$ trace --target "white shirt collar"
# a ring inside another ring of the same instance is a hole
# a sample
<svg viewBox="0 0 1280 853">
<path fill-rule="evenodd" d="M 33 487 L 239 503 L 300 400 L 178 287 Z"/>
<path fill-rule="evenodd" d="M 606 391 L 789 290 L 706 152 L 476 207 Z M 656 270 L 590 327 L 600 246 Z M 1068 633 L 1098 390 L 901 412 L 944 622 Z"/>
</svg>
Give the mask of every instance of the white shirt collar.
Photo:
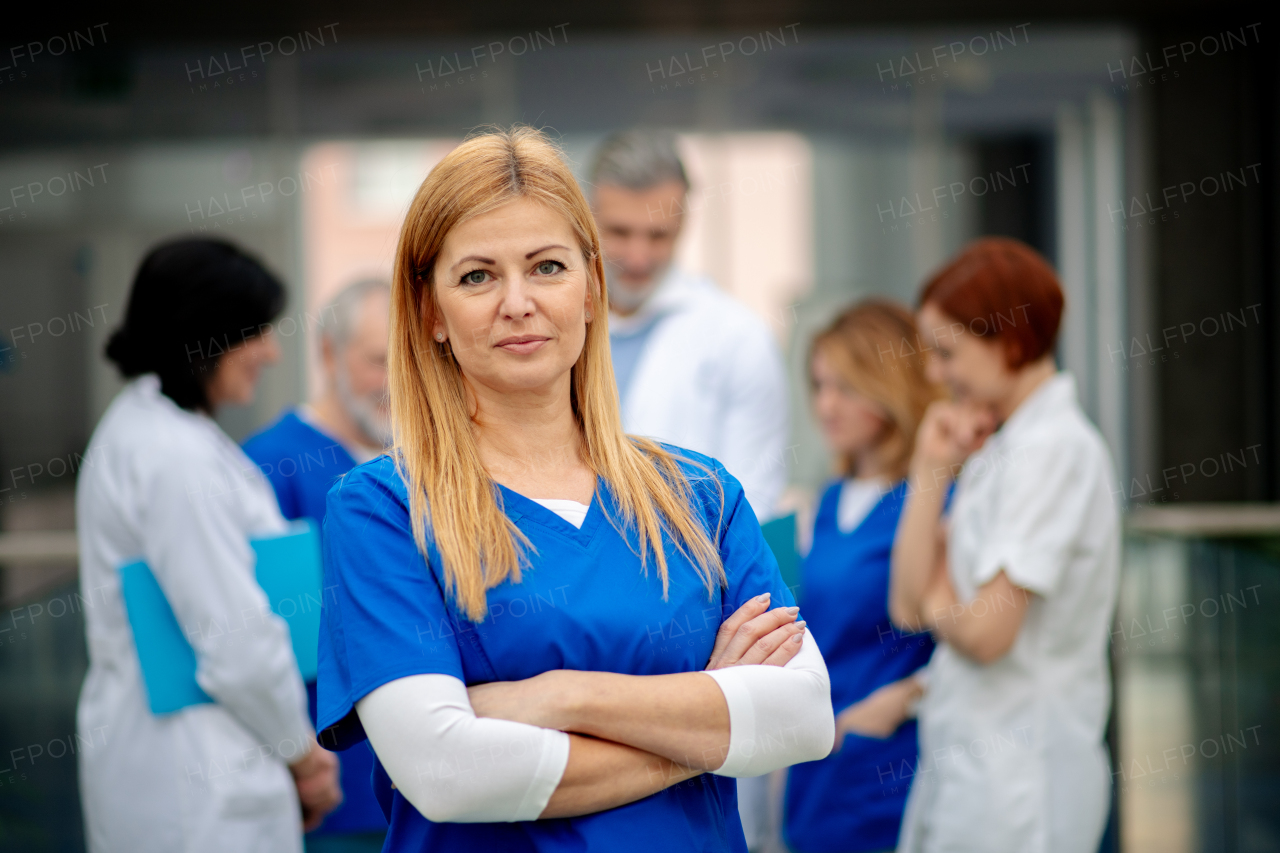
<svg viewBox="0 0 1280 853">
<path fill-rule="evenodd" d="M 1076 383 L 1073 375 L 1068 371 L 1060 371 L 1046 380 L 1027 397 L 1003 424 L 997 433 L 1005 440 L 1039 423 L 1056 418 L 1077 407 Z"/>
<path fill-rule="evenodd" d="M 186 409 L 180 406 L 162 391 L 162 385 L 160 377 L 154 373 L 147 373 L 137 377 L 130 382 L 129 387 L 132 393 L 181 417 L 192 419 L 198 422 L 214 428 L 219 434 L 224 434 L 214 419 L 205 412 L 198 409 Z"/>
<path fill-rule="evenodd" d="M 686 273 L 673 264 L 668 270 L 662 281 L 646 301 L 632 314 L 623 317 L 610 310 L 609 321 L 611 330 L 624 334 L 634 333 L 663 315 L 676 310 L 684 305 L 700 280 L 697 277 Z"/>
</svg>

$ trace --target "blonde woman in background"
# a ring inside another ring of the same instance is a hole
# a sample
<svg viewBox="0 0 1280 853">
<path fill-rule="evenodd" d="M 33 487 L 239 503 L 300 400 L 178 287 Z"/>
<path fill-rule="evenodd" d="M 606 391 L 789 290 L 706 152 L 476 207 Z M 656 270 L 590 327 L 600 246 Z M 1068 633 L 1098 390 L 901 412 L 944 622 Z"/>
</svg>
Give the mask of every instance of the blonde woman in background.
<svg viewBox="0 0 1280 853">
<path fill-rule="evenodd" d="M 402 229 L 393 282 L 390 376 L 394 446 L 390 455 L 353 469 L 330 493 L 326 521 L 326 595 L 320 652 L 319 721 L 326 742 L 344 748 L 368 738 L 376 754 L 375 785 L 389 818 L 388 851 L 565 850 L 745 850 L 732 779 L 820 757 L 830 751 L 833 727 L 826 670 L 816 644 L 804 628 L 739 483 L 711 458 L 623 434 L 610 364 L 605 283 L 596 228 L 586 201 L 555 147 L 536 131 L 526 128 L 472 137 L 444 158 L 420 186 Z"/>
<path fill-rule="evenodd" d="M 903 306 L 884 300 L 866 300 L 848 309 L 815 338 L 810 350 L 809 366 L 814 412 L 840 475 L 824 491 L 815 521 L 812 546 L 802 566 L 802 600 L 809 629 L 825 651 L 836 721 L 835 751 L 828 758 L 795 766 L 789 771 L 783 831 L 790 848 L 801 853 L 890 850 L 895 847 L 917 756 L 916 726 L 911 708 L 923 689 L 915 673 L 928 662 L 934 645 L 930 635 L 896 632 L 888 612 L 890 557 L 907 490 L 906 475 L 918 425 L 928 405 L 939 396 L 939 389 L 925 378 L 923 361 L 912 343 L 916 338 L 913 314 Z"/>
</svg>

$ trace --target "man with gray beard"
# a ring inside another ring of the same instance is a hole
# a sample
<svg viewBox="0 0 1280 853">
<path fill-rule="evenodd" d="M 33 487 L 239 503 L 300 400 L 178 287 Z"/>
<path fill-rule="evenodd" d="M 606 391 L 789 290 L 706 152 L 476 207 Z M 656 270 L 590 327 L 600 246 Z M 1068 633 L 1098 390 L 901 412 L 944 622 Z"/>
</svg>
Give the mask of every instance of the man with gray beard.
<svg viewBox="0 0 1280 853">
<path fill-rule="evenodd" d="M 384 280 L 368 279 L 347 286 L 320 311 L 320 352 L 324 381 L 323 394 L 313 402 L 290 411 L 245 443 L 244 452 L 260 467 L 273 486 L 283 515 L 290 519 L 309 518 L 318 526 L 323 522 L 327 492 L 335 480 L 357 465 L 379 456 L 391 441 L 386 369 L 390 288 Z M 307 853 L 323 853 L 327 850 L 381 850 L 387 826 L 371 788 L 372 755 L 365 744 L 339 754 L 344 801 L 306 841 Z M 316 684 L 307 684 L 312 725 L 316 719 Z"/>
<path fill-rule="evenodd" d="M 673 261 L 689 204 L 689 181 L 672 133 L 652 130 L 635 130 L 613 135 L 602 143 L 590 171 L 589 196 L 600 232 L 608 289 L 611 353 L 625 430 L 715 457 L 742 484 L 751 507 L 762 523 L 774 517 L 787 474 L 788 398 L 784 366 L 772 331 L 744 304 L 720 289 L 709 278 L 680 269 Z"/>
</svg>

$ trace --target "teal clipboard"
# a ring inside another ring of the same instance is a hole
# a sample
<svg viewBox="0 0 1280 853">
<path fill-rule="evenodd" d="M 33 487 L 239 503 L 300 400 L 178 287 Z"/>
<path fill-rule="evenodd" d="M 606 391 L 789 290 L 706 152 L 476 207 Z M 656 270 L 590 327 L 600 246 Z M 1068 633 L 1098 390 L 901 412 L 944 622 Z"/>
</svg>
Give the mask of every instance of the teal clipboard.
<svg viewBox="0 0 1280 853">
<path fill-rule="evenodd" d="M 120 567 L 122 594 L 134 637 L 151 711 L 157 715 L 170 713 L 192 705 L 214 702 L 196 681 L 196 657 L 156 579 L 146 563 L 139 561 Z"/>
<path fill-rule="evenodd" d="M 122 595 L 134 637 L 151 711 L 158 716 L 198 704 L 215 702 L 196 682 L 197 656 L 147 563 L 136 561 L 120 567 Z M 294 523 L 286 534 L 250 540 L 256 557 L 255 574 L 270 603 L 271 610 L 286 621 L 298 667 L 305 681 L 315 680 L 320 621 L 322 574 L 319 537 L 315 526 L 306 520 Z"/>
<path fill-rule="evenodd" d="M 257 557 L 255 571 L 257 580 L 269 599 L 272 612 L 282 617 L 288 625 L 294 653 L 304 681 L 315 681 L 318 668 L 318 645 L 321 620 L 322 566 L 319 534 L 313 522 L 303 520 L 292 523 L 290 532 L 280 536 L 250 540 Z"/>
<path fill-rule="evenodd" d="M 791 590 L 794 598 L 798 601 L 800 597 L 800 559 L 797 547 L 797 516 L 793 513 L 786 516 L 774 519 L 762 525 L 762 532 L 766 541 L 774 555 L 784 582 Z"/>
</svg>

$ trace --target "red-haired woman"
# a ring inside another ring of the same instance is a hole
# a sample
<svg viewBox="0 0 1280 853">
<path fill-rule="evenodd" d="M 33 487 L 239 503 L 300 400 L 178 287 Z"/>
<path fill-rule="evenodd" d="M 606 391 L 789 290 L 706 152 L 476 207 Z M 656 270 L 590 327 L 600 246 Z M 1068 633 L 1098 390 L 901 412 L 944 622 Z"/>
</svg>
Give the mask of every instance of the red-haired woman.
<svg viewBox="0 0 1280 853">
<path fill-rule="evenodd" d="M 921 759 L 907 806 L 900 851 L 960 850 L 1093 853 L 1097 848 L 1107 816 L 1110 775 L 1102 738 L 1109 708 L 1108 627 L 1117 594 L 1120 520 L 1111 496 L 1114 471 L 1103 439 L 1078 406 L 1073 376 L 1055 369 L 1052 350 L 1065 301 L 1055 273 L 1042 256 L 1015 240 L 988 237 L 971 244 L 924 285 L 918 319 L 922 339 L 933 348 L 930 373 L 951 390 L 952 401 L 932 405 L 918 433 L 908 498 L 894 552 L 889 610 L 897 625 L 931 629 L 940 645 L 929 668 L 927 692 L 919 710 Z M 948 524 L 943 525 L 944 496 L 956 471 L 960 474 Z"/>
</svg>

